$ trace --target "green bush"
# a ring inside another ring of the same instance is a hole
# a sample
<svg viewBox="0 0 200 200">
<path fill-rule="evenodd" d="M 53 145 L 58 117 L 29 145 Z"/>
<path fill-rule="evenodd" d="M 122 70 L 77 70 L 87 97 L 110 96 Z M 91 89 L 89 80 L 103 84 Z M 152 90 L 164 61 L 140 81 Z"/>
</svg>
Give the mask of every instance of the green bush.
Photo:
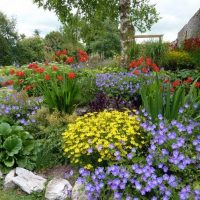
<svg viewBox="0 0 200 200">
<path fill-rule="evenodd" d="M 31 169 L 35 168 L 35 162 L 37 158 L 37 154 L 39 149 L 39 143 L 34 140 L 32 135 L 29 132 L 25 131 L 23 127 L 14 125 L 12 126 L 9 124 L 2 121 L 1 123 L 0 121 L 0 168 L 9 168 L 18 166 L 28 168 L 26 169 Z"/>
<path fill-rule="evenodd" d="M 184 51 L 170 51 L 164 55 L 163 61 L 163 65 L 165 69 L 172 70 L 190 69 L 194 69 L 195 65 L 195 63 L 190 54 Z"/>
</svg>

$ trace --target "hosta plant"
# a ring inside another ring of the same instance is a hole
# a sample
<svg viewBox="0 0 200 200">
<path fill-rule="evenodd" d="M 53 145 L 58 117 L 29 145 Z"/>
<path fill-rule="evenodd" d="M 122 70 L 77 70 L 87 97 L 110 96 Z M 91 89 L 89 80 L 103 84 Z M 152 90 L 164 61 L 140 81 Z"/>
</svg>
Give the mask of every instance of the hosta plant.
<svg viewBox="0 0 200 200">
<path fill-rule="evenodd" d="M 12 126 L 9 124 L 5 122 L 0 122 L 0 169 L 2 169 L 14 167 L 18 166 L 27 168 L 28 169 L 33 169 L 35 166 L 35 161 L 36 161 L 39 144 L 33 139 L 32 135 L 24 130 L 23 127 L 14 125 Z"/>
</svg>

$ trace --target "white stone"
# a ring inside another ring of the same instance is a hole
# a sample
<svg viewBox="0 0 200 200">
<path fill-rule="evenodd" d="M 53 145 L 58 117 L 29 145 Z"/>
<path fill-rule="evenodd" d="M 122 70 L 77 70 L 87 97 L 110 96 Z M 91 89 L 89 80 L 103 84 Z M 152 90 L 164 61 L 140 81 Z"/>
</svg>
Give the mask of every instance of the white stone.
<svg viewBox="0 0 200 200">
<path fill-rule="evenodd" d="M 15 175 L 15 170 L 11 170 L 5 177 L 4 182 L 4 188 L 6 189 L 10 188 L 14 188 L 15 186 L 14 182 L 13 184 L 13 179 Z"/>
<path fill-rule="evenodd" d="M 27 170 L 22 168 L 17 167 L 15 172 L 17 176 L 13 177 L 12 179 L 13 183 L 14 183 L 20 187 L 23 191 L 29 194 L 31 194 L 33 192 L 38 192 L 42 191 L 45 187 L 45 183 L 47 180 L 40 176 L 36 175 L 30 171 Z"/>
<path fill-rule="evenodd" d="M 72 200 L 87 200 L 86 191 L 85 193 L 84 185 L 81 183 L 77 181 L 76 182 L 72 190 Z"/>
<path fill-rule="evenodd" d="M 69 198 L 71 193 L 72 187 L 70 183 L 66 180 L 61 178 L 55 178 L 49 182 L 47 186 L 45 194 L 45 198 L 49 200 L 66 200 L 66 198 Z"/>
</svg>

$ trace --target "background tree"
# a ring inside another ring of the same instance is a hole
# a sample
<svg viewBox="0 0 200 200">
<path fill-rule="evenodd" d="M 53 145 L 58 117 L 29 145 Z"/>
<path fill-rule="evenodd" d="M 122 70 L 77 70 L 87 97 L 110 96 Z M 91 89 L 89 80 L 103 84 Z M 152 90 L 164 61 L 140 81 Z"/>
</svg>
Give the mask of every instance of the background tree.
<svg viewBox="0 0 200 200">
<path fill-rule="evenodd" d="M 45 53 L 44 55 L 45 49 L 45 47 L 43 39 L 37 36 L 33 36 L 35 37 L 30 37 L 22 39 L 17 42 L 16 49 L 16 53 L 17 61 L 20 65 L 27 64 L 31 62 L 37 61 L 39 62 L 43 62 L 45 58 Z"/>
<path fill-rule="evenodd" d="M 13 63 L 14 59 L 13 54 L 17 39 L 18 38 L 17 33 L 15 29 L 16 22 L 15 19 L 8 19 L 7 16 L 0 12 L 0 66 L 3 65 L 10 65 Z"/>
<path fill-rule="evenodd" d="M 39 7 L 43 6 L 43 8 L 51 10 L 52 9 L 55 11 L 61 21 L 61 22 L 65 23 L 66 21 L 69 23 L 73 22 L 74 11 L 77 11 L 81 19 L 83 19 L 89 23 L 91 28 L 99 25 L 96 23 L 96 19 L 102 19 L 109 18 L 112 20 L 119 20 L 120 28 L 120 40 L 121 42 L 123 62 L 125 64 L 127 60 L 127 52 L 130 42 L 129 40 L 133 38 L 136 29 L 142 32 L 149 30 L 154 23 L 158 21 L 159 18 L 154 5 L 150 5 L 149 0 L 98 0 L 100 1 L 82 0 L 83 1 L 75 0 L 33 0 Z"/>
<path fill-rule="evenodd" d="M 119 54 L 121 49 L 120 46 L 120 37 L 117 23 L 108 19 L 103 22 L 103 24 L 102 31 L 91 39 L 90 43 L 87 46 L 88 50 L 89 48 L 92 53 L 98 52 L 102 58 L 109 58 L 114 56 L 114 54 Z"/>
</svg>

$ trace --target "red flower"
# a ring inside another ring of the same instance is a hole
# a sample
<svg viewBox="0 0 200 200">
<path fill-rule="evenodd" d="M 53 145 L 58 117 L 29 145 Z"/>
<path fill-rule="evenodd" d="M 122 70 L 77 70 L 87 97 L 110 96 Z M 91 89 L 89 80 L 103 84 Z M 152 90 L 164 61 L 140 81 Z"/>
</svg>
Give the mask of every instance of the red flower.
<svg viewBox="0 0 200 200">
<path fill-rule="evenodd" d="M 158 72 L 161 70 L 154 64 L 152 67 L 153 71 Z"/>
<path fill-rule="evenodd" d="M 170 89 L 171 92 L 174 92 L 175 90 L 172 86 Z"/>
<path fill-rule="evenodd" d="M 136 64 L 138 67 L 143 63 L 144 59 L 142 56 L 139 60 L 138 58 L 137 64 Z"/>
<path fill-rule="evenodd" d="M 65 49 L 61 51 L 62 53 L 62 55 L 66 55 L 67 54 L 67 50 Z"/>
<path fill-rule="evenodd" d="M 15 70 L 14 69 L 10 69 L 9 74 L 11 75 L 15 74 Z"/>
<path fill-rule="evenodd" d="M 52 66 L 52 70 L 55 71 L 59 70 L 58 69 L 58 67 L 56 66 Z"/>
<path fill-rule="evenodd" d="M 20 78 L 18 81 L 18 84 L 22 84 L 23 82 L 22 78 L 21 80 Z"/>
<path fill-rule="evenodd" d="M 185 81 L 184 79 L 184 83 L 189 83 L 193 82 L 193 81 L 192 77 L 188 77 Z"/>
<path fill-rule="evenodd" d="M 38 68 L 34 69 L 34 71 L 40 73 L 44 73 L 45 69 L 41 67 L 42 68 Z"/>
<path fill-rule="evenodd" d="M 136 60 L 135 60 L 131 61 L 131 63 L 129 64 L 129 68 L 133 68 L 137 67 L 137 63 Z"/>
<path fill-rule="evenodd" d="M 147 66 L 151 66 L 152 65 L 152 61 L 151 58 L 146 58 L 146 64 Z"/>
<path fill-rule="evenodd" d="M 45 61 L 44 65 L 45 63 L 45 66 L 47 66 L 49 65 L 48 61 Z"/>
<path fill-rule="evenodd" d="M 60 75 L 58 75 L 57 78 L 57 80 L 62 81 L 63 79 L 64 78 Z"/>
<path fill-rule="evenodd" d="M 28 68 L 33 69 L 35 69 L 39 67 L 37 64 L 38 63 L 30 63 L 28 66 Z"/>
<path fill-rule="evenodd" d="M 164 82 L 165 83 L 169 83 L 169 79 L 165 79 Z"/>
<path fill-rule="evenodd" d="M 200 88 L 200 82 L 196 82 L 195 85 L 196 88 Z"/>
<path fill-rule="evenodd" d="M 81 56 L 79 58 L 79 62 L 85 62 L 89 59 L 87 57 Z"/>
<path fill-rule="evenodd" d="M 68 78 L 70 79 L 74 79 L 76 76 L 77 75 L 73 72 L 69 72 L 67 75 Z"/>
<path fill-rule="evenodd" d="M 30 89 L 32 88 L 31 85 L 27 85 L 25 88 L 26 91 L 32 90 Z"/>
<path fill-rule="evenodd" d="M 147 68 L 143 67 L 142 70 L 142 72 L 146 74 L 148 72 Z"/>
<path fill-rule="evenodd" d="M 5 81 L 0 84 L 4 87 L 6 87 L 8 85 L 7 81 Z"/>
<path fill-rule="evenodd" d="M 25 76 L 25 72 L 23 71 L 17 71 L 16 74 L 16 76 L 23 77 Z"/>
<path fill-rule="evenodd" d="M 49 75 L 45 75 L 44 79 L 45 77 L 45 80 L 49 81 L 47 80 L 50 80 L 50 76 Z"/>
<path fill-rule="evenodd" d="M 13 85 L 14 83 L 14 81 L 12 80 L 8 80 L 7 83 L 7 85 Z"/>
<path fill-rule="evenodd" d="M 133 74 L 138 75 L 139 74 L 139 70 L 135 69 L 137 70 L 134 70 Z"/>
<path fill-rule="evenodd" d="M 68 64 L 70 64 L 74 62 L 74 57 L 68 57 L 65 62 Z"/>
<path fill-rule="evenodd" d="M 175 87 L 179 86 L 181 83 L 181 81 L 179 80 L 175 80 L 177 81 L 172 82 L 172 86 Z"/>
</svg>

